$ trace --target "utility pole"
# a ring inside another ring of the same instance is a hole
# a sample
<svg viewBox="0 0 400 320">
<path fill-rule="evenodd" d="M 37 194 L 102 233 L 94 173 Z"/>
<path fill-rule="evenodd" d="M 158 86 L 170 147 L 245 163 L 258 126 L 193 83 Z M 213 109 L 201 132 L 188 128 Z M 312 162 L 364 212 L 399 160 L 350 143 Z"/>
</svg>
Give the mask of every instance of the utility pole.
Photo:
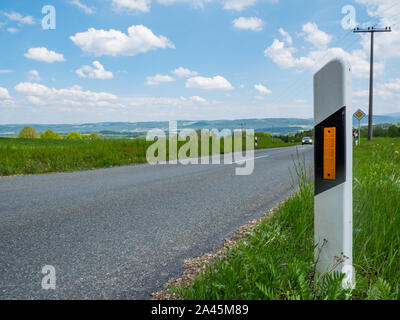
<svg viewBox="0 0 400 320">
<path fill-rule="evenodd" d="M 247 124 L 242 122 L 240 123 L 241 129 L 242 134 L 243 134 L 243 130 L 246 125 Z"/>
<path fill-rule="evenodd" d="M 368 127 L 368 140 L 372 140 L 373 132 L 373 74 L 374 52 L 374 33 L 379 32 L 392 32 L 391 27 L 379 28 L 369 27 L 366 29 L 361 29 L 357 27 L 352 31 L 355 33 L 369 33 L 371 34 L 371 38 L 370 61 L 370 73 L 369 96 L 369 104 Z"/>
</svg>

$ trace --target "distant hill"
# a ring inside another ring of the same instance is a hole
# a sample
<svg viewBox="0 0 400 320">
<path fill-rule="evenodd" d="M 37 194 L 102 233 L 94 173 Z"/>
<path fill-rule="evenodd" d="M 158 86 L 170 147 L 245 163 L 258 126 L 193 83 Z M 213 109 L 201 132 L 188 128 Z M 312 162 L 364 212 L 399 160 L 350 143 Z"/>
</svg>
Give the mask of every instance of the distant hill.
<svg viewBox="0 0 400 320">
<path fill-rule="evenodd" d="M 23 127 L 27 125 L 35 128 L 39 134 L 45 130 L 50 129 L 59 134 L 64 135 L 74 131 L 84 134 L 95 132 L 109 136 L 123 136 L 132 137 L 145 134 L 148 130 L 156 128 L 168 131 L 170 123 L 166 122 L 111 122 L 95 123 L 73 124 L 16 124 L 0 125 L 0 136 L 6 137 L 12 136 L 16 136 Z M 196 130 L 201 129 L 231 129 L 229 130 L 244 128 L 254 129 L 257 131 L 269 132 L 275 134 L 286 134 L 295 133 L 301 130 L 306 130 L 312 128 L 313 124 L 313 119 L 295 119 L 284 118 L 280 119 L 250 119 L 228 120 L 215 120 L 211 121 L 205 120 L 196 121 L 192 120 L 186 120 L 178 121 L 178 128 L 183 129 L 188 128 Z"/>
<path fill-rule="evenodd" d="M 398 112 L 394 113 L 386 114 L 386 116 L 395 117 L 396 118 L 400 118 L 400 112 Z"/>
<path fill-rule="evenodd" d="M 156 128 L 168 131 L 168 121 L 162 122 L 109 122 L 95 123 L 73 124 L 14 124 L 0 125 L 0 137 L 7 137 L 16 136 L 23 127 L 27 125 L 35 128 L 39 134 L 45 130 L 50 129 L 57 133 L 64 135 L 74 131 L 84 134 L 95 132 L 112 137 L 133 137 L 145 134 L 150 129 Z M 201 129 L 231 129 L 229 130 L 244 128 L 253 129 L 260 132 L 268 132 L 274 134 L 293 134 L 299 131 L 312 129 L 313 125 L 313 119 L 287 118 L 268 118 L 264 119 L 249 119 L 227 120 L 202 120 L 198 121 L 192 120 L 184 120 L 178 121 L 178 129 L 188 128 L 196 130 Z M 400 122 L 400 116 L 378 115 L 374 117 L 374 124 L 391 123 L 396 123 Z M 361 124 L 367 124 L 368 119 L 366 117 Z M 354 119 L 354 124 L 358 123 Z"/>
<path fill-rule="evenodd" d="M 377 125 L 378 124 L 396 124 L 400 122 L 400 115 L 398 116 L 397 117 L 394 113 L 393 116 L 387 115 L 377 115 L 373 117 L 373 124 Z M 366 116 L 361 122 L 362 125 L 367 125 L 368 123 L 368 116 Z M 353 119 L 353 125 L 359 124 L 357 123 L 359 122 L 355 119 Z"/>
</svg>

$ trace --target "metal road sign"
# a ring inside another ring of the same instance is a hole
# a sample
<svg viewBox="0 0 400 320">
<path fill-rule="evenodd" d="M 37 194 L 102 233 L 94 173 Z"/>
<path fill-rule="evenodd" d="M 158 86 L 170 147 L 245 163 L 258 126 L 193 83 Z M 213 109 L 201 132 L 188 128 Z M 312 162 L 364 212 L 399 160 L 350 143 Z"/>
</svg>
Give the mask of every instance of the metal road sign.
<svg viewBox="0 0 400 320">
<path fill-rule="evenodd" d="M 361 109 L 358 109 L 352 116 L 358 120 L 358 137 L 356 137 L 356 145 L 358 145 L 359 147 L 361 140 L 361 127 L 360 123 L 363 118 L 367 116 L 366 115 Z"/>
<path fill-rule="evenodd" d="M 317 270 L 322 273 L 328 271 L 340 271 L 347 274 L 343 284 L 350 287 L 353 283 L 352 247 L 352 147 L 351 69 L 347 63 L 335 58 L 314 75 L 314 117 L 315 129 L 314 168 L 315 186 L 314 239 L 316 244 L 315 257 L 317 264 Z"/>
<path fill-rule="evenodd" d="M 366 114 L 360 109 L 359 109 L 353 114 L 353 118 L 354 116 L 357 120 L 361 121 L 365 116 L 366 118 Z"/>
</svg>

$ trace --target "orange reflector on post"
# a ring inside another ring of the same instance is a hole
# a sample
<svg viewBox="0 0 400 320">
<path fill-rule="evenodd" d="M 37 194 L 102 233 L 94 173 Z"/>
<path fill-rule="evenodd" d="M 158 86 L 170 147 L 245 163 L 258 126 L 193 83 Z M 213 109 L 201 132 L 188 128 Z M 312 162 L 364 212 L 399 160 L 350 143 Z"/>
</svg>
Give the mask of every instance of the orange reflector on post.
<svg viewBox="0 0 400 320">
<path fill-rule="evenodd" d="M 336 180 L 336 127 L 324 127 L 323 150 L 323 179 L 328 180 Z"/>
</svg>

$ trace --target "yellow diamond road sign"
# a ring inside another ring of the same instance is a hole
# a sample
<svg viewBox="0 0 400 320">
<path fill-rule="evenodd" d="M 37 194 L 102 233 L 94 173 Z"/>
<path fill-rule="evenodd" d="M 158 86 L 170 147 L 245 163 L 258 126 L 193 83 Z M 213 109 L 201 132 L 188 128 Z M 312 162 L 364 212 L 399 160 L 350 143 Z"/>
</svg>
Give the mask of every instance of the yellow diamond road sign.
<svg viewBox="0 0 400 320">
<path fill-rule="evenodd" d="M 361 120 L 367 115 L 360 109 L 356 111 L 353 116 L 357 119 L 360 120 Z"/>
</svg>

